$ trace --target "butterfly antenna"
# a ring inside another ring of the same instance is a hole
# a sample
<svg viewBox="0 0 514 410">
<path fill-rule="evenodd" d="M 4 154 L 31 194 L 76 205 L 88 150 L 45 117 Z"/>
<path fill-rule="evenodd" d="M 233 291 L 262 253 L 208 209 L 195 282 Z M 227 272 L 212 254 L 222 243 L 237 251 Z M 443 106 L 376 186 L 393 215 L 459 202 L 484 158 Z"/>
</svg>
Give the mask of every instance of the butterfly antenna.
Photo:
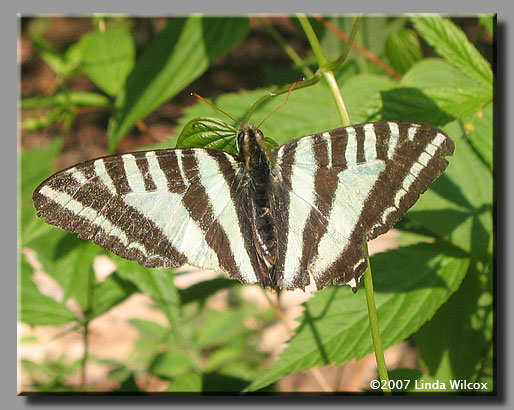
<svg viewBox="0 0 514 410">
<path fill-rule="evenodd" d="M 224 111 L 195 92 L 192 92 L 191 95 L 201 100 L 209 105 L 215 109 L 228 117 L 238 124 L 242 127 L 243 127 L 243 124 L 239 121 Z"/>
<path fill-rule="evenodd" d="M 278 106 L 272 111 L 261 121 L 257 127 L 257 129 L 260 129 L 261 125 L 272 115 L 281 108 L 285 105 L 286 105 L 290 95 L 292 91 L 296 86 L 300 82 L 305 80 L 305 78 L 300 78 L 291 85 L 287 94 L 285 101 Z"/>
</svg>

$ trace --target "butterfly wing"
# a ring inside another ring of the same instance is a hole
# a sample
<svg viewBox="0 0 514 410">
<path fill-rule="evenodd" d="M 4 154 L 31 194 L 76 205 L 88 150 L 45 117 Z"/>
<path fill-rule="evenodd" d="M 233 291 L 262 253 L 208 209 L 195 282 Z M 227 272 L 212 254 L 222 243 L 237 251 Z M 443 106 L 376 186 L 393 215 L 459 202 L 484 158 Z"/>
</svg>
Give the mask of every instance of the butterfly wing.
<svg viewBox="0 0 514 410">
<path fill-rule="evenodd" d="M 453 153 L 454 146 L 450 138 L 437 128 L 421 124 L 383 121 L 341 128 L 291 141 L 274 150 L 276 160 L 273 173 L 276 179 L 274 199 L 274 214 L 277 218 L 278 250 L 279 258 L 275 267 L 275 275 L 281 287 L 289 289 L 306 286 L 310 281 L 310 274 L 320 289 L 330 283 L 349 283 L 355 290 L 367 264 L 362 244 L 385 232 L 398 222 L 426 189 L 444 170 L 448 163 L 443 157 Z"/>
<path fill-rule="evenodd" d="M 90 240 L 122 257 L 137 261 L 144 266 L 173 268 L 187 263 L 196 267 L 228 272 L 230 276 L 246 283 L 258 282 L 259 261 L 252 249 L 252 242 L 247 193 L 241 181 L 239 164 L 232 155 L 221 151 L 204 149 L 176 149 L 142 152 L 106 157 L 85 162 L 57 173 L 45 181 L 36 189 L 33 198 L 39 216 L 44 217 L 49 223 L 78 234 L 82 238 Z"/>
</svg>

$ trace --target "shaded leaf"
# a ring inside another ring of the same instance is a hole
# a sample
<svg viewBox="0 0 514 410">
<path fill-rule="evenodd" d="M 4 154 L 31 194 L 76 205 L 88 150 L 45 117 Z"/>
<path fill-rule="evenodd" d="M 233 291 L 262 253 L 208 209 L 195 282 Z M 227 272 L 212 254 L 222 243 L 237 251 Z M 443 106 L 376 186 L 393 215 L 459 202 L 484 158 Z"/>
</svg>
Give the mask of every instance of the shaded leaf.
<svg viewBox="0 0 514 410">
<path fill-rule="evenodd" d="M 162 30 L 145 50 L 144 54 L 140 57 L 115 102 L 115 110 L 108 127 L 109 147 L 112 152 L 121 139 L 130 129 L 134 123 L 154 110 L 167 100 L 171 98 L 204 72 L 215 58 L 229 50 L 245 38 L 249 28 L 249 18 L 203 18 L 196 16 L 186 18 L 176 18 L 170 19 L 166 27 Z"/>
<path fill-rule="evenodd" d="M 492 246 L 492 217 L 493 181 L 492 176 L 486 167 L 475 154 L 465 139 L 459 135 L 456 127 L 446 130 L 455 142 L 455 151 L 453 157 L 449 158 L 450 164 L 441 177 L 432 184 L 430 189 L 424 194 L 420 198 L 408 213 L 408 217 L 434 234 L 479 257 L 486 258 L 488 252 Z"/>
<path fill-rule="evenodd" d="M 437 310 L 459 286 L 467 270 L 469 262 L 463 255 L 432 244 L 419 244 L 395 250 L 373 256 L 371 260 L 373 271 L 376 303 L 383 345 L 386 348 L 406 338 L 432 317 Z M 287 375 L 317 366 L 323 366 L 333 362 L 337 365 L 352 359 L 360 359 L 373 350 L 369 327 L 369 322 L 364 291 L 358 292 L 354 295 L 347 287 L 332 286 L 317 292 L 305 305 L 305 310 L 295 334 L 278 360 L 269 367 L 258 374 L 248 390 L 255 390 L 274 382 Z"/>
<path fill-rule="evenodd" d="M 203 281 L 190 286 L 187 288 L 179 290 L 179 293 L 182 305 L 197 301 L 205 301 L 209 297 L 221 290 L 231 288 L 235 286 L 239 286 L 241 284 L 237 281 L 232 279 L 222 278 L 215 278 L 215 279 Z"/>
<path fill-rule="evenodd" d="M 493 149 L 494 145 L 493 124 L 493 104 L 489 104 L 479 112 L 477 116 L 472 118 L 467 123 L 470 129 L 467 136 L 471 145 L 480 156 L 480 157 L 487 165 L 492 172 L 493 166 Z"/>
<path fill-rule="evenodd" d="M 472 377 L 481 361 L 482 356 L 486 354 L 491 341 L 488 337 L 491 333 L 492 327 L 492 321 L 483 320 L 474 322 L 473 317 L 485 315 L 478 313 L 488 306 L 479 306 L 478 302 L 482 292 L 476 267 L 472 264 L 461 286 L 439 310 L 430 321 L 425 324 L 415 335 L 416 344 L 419 349 L 421 357 L 434 379 L 447 383 L 450 391 L 449 380 L 460 380 L 473 381 Z M 492 314 L 492 305 L 489 304 L 489 313 Z"/>
</svg>

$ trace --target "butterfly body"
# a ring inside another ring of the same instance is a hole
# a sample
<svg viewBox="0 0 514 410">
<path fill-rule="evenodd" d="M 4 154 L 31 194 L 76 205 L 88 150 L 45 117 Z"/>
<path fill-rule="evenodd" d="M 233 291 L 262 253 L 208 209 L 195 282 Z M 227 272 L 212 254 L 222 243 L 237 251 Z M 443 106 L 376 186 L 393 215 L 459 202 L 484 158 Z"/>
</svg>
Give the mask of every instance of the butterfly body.
<svg viewBox="0 0 514 410">
<path fill-rule="evenodd" d="M 135 260 L 144 266 L 173 268 L 186 264 L 225 272 L 244 283 L 257 283 L 263 287 L 288 289 L 305 288 L 313 279 L 318 289 L 331 283 L 348 284 L 355 290 L 367 264 L 362 244 L 389 230 L 449 164 L 444 157 L 453 153 L 453 142 L 444 132 L 430 125 L 388 121 L 339 128 L 293 140 L 271 151 L 266 144 L 262 132 L 251 126 L 243 126 L 238 135 L 238 155 L 204 148 L 173 149 L 131 153 L 90 160 L 59 172 L 37 187 L 33 197 L 38 214 L 50 223 L 90 240 L 125 258 Z"/>
</svg>

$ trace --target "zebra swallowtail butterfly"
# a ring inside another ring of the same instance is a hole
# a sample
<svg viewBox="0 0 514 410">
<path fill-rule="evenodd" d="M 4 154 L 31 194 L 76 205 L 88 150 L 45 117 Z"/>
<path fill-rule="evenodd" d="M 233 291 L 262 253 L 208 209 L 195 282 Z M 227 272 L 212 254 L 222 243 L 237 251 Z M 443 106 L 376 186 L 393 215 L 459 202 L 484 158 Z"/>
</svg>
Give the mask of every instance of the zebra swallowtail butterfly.
<svg viewBox="0 0 514 410">
<path fill-rule="evenodd" d="M 246 284 L 259 283 L 263 288 L 302 289 L 313 279 L 319 290 L 330 283 L 349 284 L 355 292 L 367 264 L 362 244 L 391 229 L 449 164 L 444 157 L 453 154 L 454 144 L 446 134 L 433 126 L 404 122 L 384 121 L 349 126 L 299 138 L 272 150 L 266 145 L 261 131 L 250 125 L 243 126 L 237 137 L 238 155 L 204 148 L 168 149 L 115 155 L 87 161 L 56 173 L 38 187 L 32 196 L 39 215 L 50 223 L 92 241 L 122 257 L 139 262 L 142 266 L 174 268 L 185 264 L 224 272 Z"/>
</svg>

